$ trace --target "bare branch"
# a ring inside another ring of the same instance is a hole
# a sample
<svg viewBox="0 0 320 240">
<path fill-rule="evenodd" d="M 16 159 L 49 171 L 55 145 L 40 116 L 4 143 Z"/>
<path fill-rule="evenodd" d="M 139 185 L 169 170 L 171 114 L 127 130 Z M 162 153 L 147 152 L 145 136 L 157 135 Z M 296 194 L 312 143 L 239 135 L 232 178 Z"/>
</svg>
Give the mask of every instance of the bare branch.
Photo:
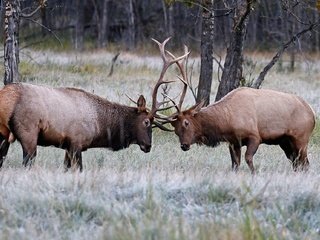
<svg viewBox="0 0 320 240">
<path fill-rule="evenodd" d="M 252 87 L 255 88 L 260 88 L 261 85 L 265 77 L 268 72 L 274 65 L 279 59 L 287 48 L 293 43 L 298 40 L 299 40 L 300 37 L 306 33 L 312 31 L 312 30 L 320 25 L 320 21 L 317 21 L 317 22 L 310 24 L 309 27 L 306 28 L 296 34 L 290 39 L 285 43 L 283 44 L 276 54 L 269 63 L 270 64 L 267 64 L 261 72 L 256 80 L 253 84 Z"/>
<path fill-rule="evenodd" d="M 120 52 L 119 52 L 112 58 L 112 62 L 110 70 L 108 76 L 107 74 L 108 77 L 112 76 L 115 63 L 120 54 Z"/>
<path fill-rule="evenodd" d="M 40 9 L 45 7 L 47 3 L 47 0 L 42 0 L 44 1 L 40 1 L 39 5 L 36 9 L 31 12 L 27 14 L 26 14 L 22 12 L 20 12 L 19 16 L 23 18 L 30 18 L 34 16 Z"/>
<path fill-rule="evenodd" d="M 49 28 L 39 22 L 37 22 L 37 21 L 30 18 L 27 18 L 27 20 L 32 21 L 32 22 L 37 24 L 45 29 L 55 37 L 58 41 L 61 47 L 63 45 L 61 41 L 58 36 L 53 32 L 55 31 L 53 31 Z"/>
</svg>

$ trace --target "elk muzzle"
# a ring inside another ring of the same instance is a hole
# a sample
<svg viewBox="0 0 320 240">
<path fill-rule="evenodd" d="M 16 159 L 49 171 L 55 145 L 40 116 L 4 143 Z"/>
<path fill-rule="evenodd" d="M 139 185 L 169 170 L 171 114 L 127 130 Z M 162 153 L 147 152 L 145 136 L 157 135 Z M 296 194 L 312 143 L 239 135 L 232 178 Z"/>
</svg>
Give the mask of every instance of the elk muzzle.
<svg viewBox="0 0 320 240">
<path fill-rule="evenodd" d="M 151 145 L 149 144 L 141 144 L 139 145 L 141 150 L 146 153 L 150 152 L 151 148 Z"/>
<path fill-rule="evenodd" d="M 188 144 L 181 144 L 181 149 L 184 151 L 188 151 L 190 149 L 190 145 Z"/>
</svg>

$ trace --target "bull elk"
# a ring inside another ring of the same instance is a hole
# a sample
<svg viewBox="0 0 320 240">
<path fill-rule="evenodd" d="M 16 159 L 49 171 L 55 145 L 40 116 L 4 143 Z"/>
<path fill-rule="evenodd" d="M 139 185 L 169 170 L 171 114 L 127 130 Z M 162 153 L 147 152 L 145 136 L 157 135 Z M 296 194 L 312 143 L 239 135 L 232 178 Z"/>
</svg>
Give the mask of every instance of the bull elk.
<svg viewBox="0 0 320 240">
<path fill-rule="evenodd" d="M 244 87 L 233 90 L 219 101 L 204 108 L 203 108 L 203 102 L 199 103 L 184 111 L 181 110 L 183 101 L 186 94 L 188 81 L 183 63 L 177 62 L 181 75 L 180 80 L 185 84 L 178 105 L 171 99 L 177 111 L 166 119 L 163 123 L 171 123 L 174 128 L 175 133 L 179 138 L 182 151 L 188 151 L 193 143 L 202 144 L 212 147 L 216 147 L 220 142 L 228 142 L 232 163 L 232 169 L 237 171 L 240 165 L 241 151 L 241 146 L 246 146 L 245 159 L 252 173 L 254 173 L 253 158 L 260 144 L 279 145 L 284 152 L 287 158 L 292 162 L 294 170 L 306 170 L 309 164 L 307 153 L 307 146 L 312 132 L 315 126 L 315 114 L 311 107 L 301 98 L 295 95 L 272 90 L 262 89 L 255 89 Z M 175 57 L 169 52 L 162 51 L 162 55 L 167 54 L 171 57 Z M 163 44 L 157 43 L 164 49 Z"/>
<path fill-rule="evenodd" d="M 20 83 L 6 85 L 0 92 L 0 168 L 8 152 L 9 145 L 16 139 L 21 143 L 23 154 L 23 163 L 26 167 L 36 156 L 37 145 L 42 146 L 54 146 L 66 150 L 64 162 L 66 171 L 69 167 L 78 168 L 82 171 L 82 158 L 81 153 L 89 148 L 105 147 L 115 151 L 126 148 L 131 144 L 138 144 L 143 152 L 149 152 L 151 148 L 152 134 L 152 127 L 157 126 L 165 130 L 163 126 L 158 124 L 153 118 L 158 116 L 158 112 L 163 102 L 157 102 L 157 92 L 160 86 L 167 83 L 161 76 L 153 89 L 152 98 L 152 108 L 147 110 L 145 98 L 141 95 L 136 103 L 138 107 L 130 107 L 111 102 L 98 96 L 76 88 L 58 88 Z M 187 56 L 182 56 L 165 63 L 162 70 L 163 74 L 169 66 Z"/>
</svg>

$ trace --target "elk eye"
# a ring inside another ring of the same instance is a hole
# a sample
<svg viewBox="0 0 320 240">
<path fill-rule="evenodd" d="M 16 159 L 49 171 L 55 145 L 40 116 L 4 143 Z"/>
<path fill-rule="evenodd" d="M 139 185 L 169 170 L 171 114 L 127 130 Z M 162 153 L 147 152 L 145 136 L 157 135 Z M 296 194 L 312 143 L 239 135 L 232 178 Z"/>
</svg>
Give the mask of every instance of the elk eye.
<svg viewBox="0 0 320 240">
<path fill-rule="evenodd" d="M 145 119 L 143 122 L 146 127 L 149 127 L 150 125 L 150 120 L 149 119 Z"/>
<path fill-rule="evenodd" d="M 189 121 L 185 119 L 184 122 L 184 126 L 187 127 L 188 127 L 189 123 Z"/>
</svg>

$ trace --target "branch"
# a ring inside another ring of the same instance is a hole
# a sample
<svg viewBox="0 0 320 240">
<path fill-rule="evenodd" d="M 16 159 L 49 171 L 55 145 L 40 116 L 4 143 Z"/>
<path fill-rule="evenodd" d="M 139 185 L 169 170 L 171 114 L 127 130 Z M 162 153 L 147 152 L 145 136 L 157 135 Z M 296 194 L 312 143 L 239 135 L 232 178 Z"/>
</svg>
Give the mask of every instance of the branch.
<svg viewBox="0 0 320 240">
<path fill-rule="evenodd" d="M 20 17 L 25 18 L 30 18 L 34 16 L 42 7 L 43 6 L 39 6 L 32 12 L 27 14 L 21 13 L 20 12 Z"/>
<path fill-rule="evenodd" d="M 260 73 L 258 77 L 251 87 L 255 88 L 260 88 L 261 85 L 265 77 L 268 72 L 274 65 L 279 59 L 287 48 L 294 42 L 299 39 L 302 35 L 312 30 L 320 25 L 320 21 L 319 21 L 309 25 L 309 27 L 304 29 L 293 36 L 292 37 L 291 39 L 284 44 L 282 46 L 278 51 L 276 54 L 269 63 L 264 68 Z"/>
<path fill-rule="evenodd" d="M 34 16 L 40 9 L 45 7 L 47 3 L 47 0 L 42 0 L 41 2 L 40 0 L 39 6 L 33 11 L 31 13 L 25 14 L 21 12 L 19 15 L 21 16 L 19 17 L 26 18 L 30 18 Z"/>
<path fill-rule="evenodd" d="M 245 22 L 250 13 L 254 3 L 255 3 L 256 0 L 246 0 L 246 7 L 245 12 L 241 15 L 239 20 L 235 25 L 234 29 L 237 31 L 242 31 L 244 20 Z"/>
<path fill-rule="evenodd" d="M 117 59 L 120 54 L 120 52 L 119 52 L 112 58 L 112 62 L 110 70 L 108 76 L 107 74 L 108 77 L 112 76 L 115 63 Z"/>
<path fill-rule="evenodd" d="M 57 39 L 60 44 L 61 47 L 63 45 L 58 36 L 49 28 L 39 22 L 36 21 L 30 18 L 27 18 L 27 20 L 31 21 L 39 25 L 45 29 L 49 32 Z"/>
</svg>

